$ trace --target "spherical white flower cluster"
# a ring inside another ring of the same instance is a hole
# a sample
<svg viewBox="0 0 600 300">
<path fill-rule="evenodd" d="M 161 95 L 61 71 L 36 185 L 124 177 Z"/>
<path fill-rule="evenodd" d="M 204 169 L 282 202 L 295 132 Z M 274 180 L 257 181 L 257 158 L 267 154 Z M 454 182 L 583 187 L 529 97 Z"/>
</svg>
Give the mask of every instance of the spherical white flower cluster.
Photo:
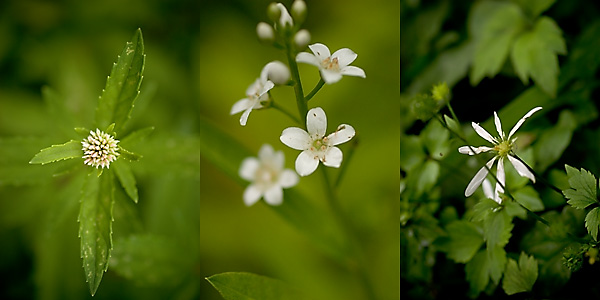
<svg viewBox="0 0 600 300">
<path fill-rule="evenodd" d="M 120 141 L 114 139 L 114 137 L 98 129 L 90 131 L 90 135 L 81 142 L 84 153 L 83 159 L 85 159 L 84 163 L 99 169 L 100 165 L 103 168 L 109 168 L 110 163 L 116 160 L 119 155 L 118 150 L 118 145 L 116 144 Z"/>
</svg>

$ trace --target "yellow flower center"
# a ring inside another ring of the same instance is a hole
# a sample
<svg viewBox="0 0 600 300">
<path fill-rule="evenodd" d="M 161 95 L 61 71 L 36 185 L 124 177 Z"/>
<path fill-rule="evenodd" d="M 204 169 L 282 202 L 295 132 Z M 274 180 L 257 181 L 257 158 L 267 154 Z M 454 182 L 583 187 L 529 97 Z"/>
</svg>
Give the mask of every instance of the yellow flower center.
<svg viewBox="0 0 600 300">
<path fill-rule="evenodd" d="M 499 153 L 497 154 L 501 157 L 505 157 L 511 152 L 513 148 L 513 144 L 510 141 L 506 140 L 508 141 L 503 141 L 494 147 L 493 149 Z"/>
<path fill-rule="evenodd" d="M 332 60 L 330 57 L 328 57 L 321 62 L 322 67 L 325 69 L 334 71 L 338 71 L 340 70 L 339 66 L 338 59 L 337 57 Z"/>
</svg>

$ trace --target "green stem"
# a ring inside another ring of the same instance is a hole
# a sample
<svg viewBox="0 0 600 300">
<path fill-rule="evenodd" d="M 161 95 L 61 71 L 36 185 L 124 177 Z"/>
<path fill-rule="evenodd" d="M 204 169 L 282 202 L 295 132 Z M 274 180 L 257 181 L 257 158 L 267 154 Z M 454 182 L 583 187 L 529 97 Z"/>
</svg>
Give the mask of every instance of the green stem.
<svg viewBox="0 0 600 300">
<path fill-rule="evenodd" d="M 305 98 L 305 102 L 307 102 L 322 88 L 325 83 L 323 79 L 321 77 L 319 81 L 317 84 L 313 89 Z"/>
<path fill-rule="evenodd" d="M 286 53 L 291 73 L 292 78 L 295 83 L 294 88 L 298 110 L 303 124 L 306 129 L 306 116 L 308 111 L 306 101 L 305 101 L 301 82 L 297 64 L 294 57 L 293 48 L 291 44 L 289 39 L 286 39 Z"/>
<path fill-rule="evenodd" d="M 278 105 L 273 101 L 272 101 L 270 105 L 270 107 L 274 108 L 279 111 L 281 112 L 293 120 L 295 123 L 300 124 L 302 123 L 293 115 L 293 114 L 282 107 Z"/>
</svg>

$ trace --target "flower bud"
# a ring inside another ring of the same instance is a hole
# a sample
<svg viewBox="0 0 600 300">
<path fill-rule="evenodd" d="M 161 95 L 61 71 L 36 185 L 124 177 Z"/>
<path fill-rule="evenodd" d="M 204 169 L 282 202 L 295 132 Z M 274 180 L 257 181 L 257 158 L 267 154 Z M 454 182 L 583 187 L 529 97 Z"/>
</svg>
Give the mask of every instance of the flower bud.
<svg viewBox="0 0 600 300">
<path fill-rule="evenodd" d="M 433 86 L 432 91 L 431 89 L 432 96 L 434 100 L 442 102 L 445 104 L 448 99 L 449 101 L 450 95 L 450 91 L 448 85 L 444 82 Z"/>
<path fill-rule="evenodd" d="M 278 4 L 273 2 L 271 3 L 270 3 L 267 9 L 267 15 L 272 22 L 278 22 L 278 19 L 279 21 L 281 15 L 281 11 L 277 5 Z"/>
<path fill-rule="evenodd" d="M 280 12 L 279 25 L 283 28 L 290 28 L 293 26 L 293 22 L 292 18 L 284 5 L 280 3 L 278 3 L 275 5 L 279 8 Z"/>
<path fill-rule="evenodd" d="M 269 42 L 274 40 L 274 31 L 271 25 L 268 24 L 264 22 L 259 22 L 256 29 L 258 38 L 262 41 Z"/>
<path fill-rule="evenodd" d="M 304 29 L 300 29 L 296 34 L 294 38 L 294 41 L 298 50 L 302 50 L 305 49 L 310 42 L 311 36 L 308 30 Z"/>
<path fill-rule="evenodd" d="M 273 61 L 264 66 L 261 77 L 265 77 L 270 80 L 275 84 L 279 85 L 283 85 L 287 83 L 291 77 L 289 69 L 286 65 L 279 61 Z"/>
<path fill-rule="evenodd" d="M 299 24 L 303 23 L 306 17 L 306 13 L 307 9 L 306 3 L 302 0 L 295 0 L 292 5 L 291 9 L 291 13 L 294 20 Z"/>
</svg>

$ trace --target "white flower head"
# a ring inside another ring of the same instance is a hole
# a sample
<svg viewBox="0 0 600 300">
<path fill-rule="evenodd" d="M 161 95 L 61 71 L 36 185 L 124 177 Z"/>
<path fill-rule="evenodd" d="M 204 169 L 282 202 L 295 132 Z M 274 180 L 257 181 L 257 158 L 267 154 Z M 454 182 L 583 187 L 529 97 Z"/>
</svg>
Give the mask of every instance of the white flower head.
<svg viewBox="0 0 600 300">
<path fill-rule="evenodd" d="M 269 64 L 267 64 L 261 72 L 261 76 L 254 81 L 246 90 L 246 97 L 236 102 L 231 108 L 230 113 L 232 115 L 243 111 L 243 112 L 240 118 L 240 123 L 243 127 L 246 125 L 250 112 L 254 109 L 258 109 L 264 106 L 260 103 L 269 100 L 268 91 L 274 87 L 274 83 L 270 80 L 268 80 L 268 76 Z"/>
<path fill-rule="evenodd" d="M 457 150 L 463 154 L 473 155 L 491 151 L 497 153 L 492 159 L 486 163 L 487 168 L 484 166 L 478 171 L 468 185 L 465 191 L 465 196 L 470 197 L 482 183 L 488 174 L 488 169 L 491 169 L 495 161 L 498 160 L 496 177 L 498 180 L 494 194 L 491 198 L 500 203 L 501 199 L 500 194 L 504 192 L 505 179 L 504 160 L 508 159 L 520 176 L 529 178 L 535 184 L 535 175 L 529 170 L 525 164 L 518 159 L 514 157 L 514 143 L 517 139 L 512 137 L 525 121 L 528 118 L 536 112 L 542 109 L 542 107 L 536 107 L 532 109 L 516 123 L 507 136 L 502 129 L 501 121 L 495 111 L 494 113 L 495 125 L 499 137 L 494 137 L 483 128 L 479 124 L 472 122 L 473 129 L 484 139 L 493 144 L 493 147 L 481 146 L 477 147 L 471 146 L 462 146 Z"/>
<path fill-rule="evenodd" d="M 283 188 L 289 188 L 295 186 L 298 182 L 299 178 L 293 170 L 284 168 L 285 159 L 282 151 L 274 151 L 270 145 L 265 144 L 259 149 L 258 159 L 254 157 L 249 157 L 243 160 L 239 172 L 240 177 L 251 182 L 252 182 L 245 190 L 243 196 L 244 202 L 248 207 L 257 202 L 262 196 L 269 205 L 280 205 L 283 200 Z"/>
<path fill-rule="evenodd" d="M 343 156 L 342 152 L 336 145 L 346 142 L 353 138 L 355 134 L 355 130 L 352 126 L 345 124 L 339 125 L 336 131 L 326 136 L 327 122 L 326 115 L 322 108 L 318 107 L 310 110 L 307 115 L 307 126 L 308 132 L 300 128 L 296 127 L 286 128 L 282 133 L 280 140 L 286 145 L 297 150 L 302 150 L 295 162 L 295 166 L 297 173 L 301 176 L 306 176 L 312 174 L 316 169 L 320 161 L 326 166 L 339 168 L 341 164 Z"/>
<path fill-rule="evenodd" d="M 120 141 L 114 139 L 114 137 L 98 129 L 90 131 L 90 135 L 81 142 L 83 148 L 84 154 L 82 158 L 85 159 L 84 163 L 97 168 L 101 167 L 104 168 L 109 168 L 111 162 L 115 161 L 119 155 L 118 150 L 118 145 L 116 144 Z"/>
<path fill-rule="evenodd" d="M 337 82 L 342 78 L 342 75 L 351 76 L 355 76 L 365 78 L 366 76 L 365 71 L 358 67 L 348 65 L 351 63 L 357 58 L 357 54 L 348 48 L 343 48 L 338 50 L 331 54 L 329 49 L 325 44 L 317 43 L 308 46 L 313 53 L 301 52 L 296 56 L 296 61 L 298 62 L 310 64 L 318 67 L 323 81 L 329 84 Z"/>
</svg>

